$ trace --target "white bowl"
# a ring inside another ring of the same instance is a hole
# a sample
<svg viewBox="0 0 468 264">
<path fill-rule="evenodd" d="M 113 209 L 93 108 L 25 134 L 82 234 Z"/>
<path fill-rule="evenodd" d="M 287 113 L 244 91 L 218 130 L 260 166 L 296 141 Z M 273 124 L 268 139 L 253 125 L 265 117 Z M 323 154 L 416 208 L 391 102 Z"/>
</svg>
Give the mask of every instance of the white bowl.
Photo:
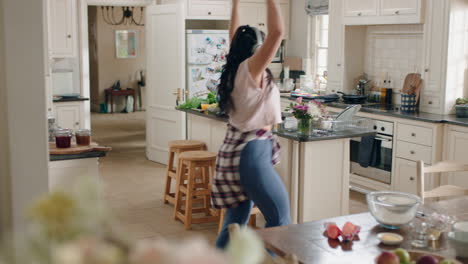
<svg viewBox="0 0 468 264">
<path fill-rule="evenodd" d="M 369 210 L 374 218 L 384 227 L 390 229 L 397 229 L 401 226 L 410 223 L 415 218 L 421 199 L 417 196 L 412 194 L 399 192 L 387 191 L 383 191 L 379 192 L 373 192 L 366 195 Z"/>
<path fill-rule="evenodd" d="M 452 246 L 455 248 L 456 254 L 458 257 L 467 258 L 468 258 L 468 241 L 461 241 L 455 238 L 455 236 L 454 232 L 449 232 L 448 235 L 449 240 Z"/>
<path fill-rule="evenodd" d="M 404 239 L 403 236 L 400 235 L 395 233 L 390 233 L 384 232 L 378 234 L 377 237 L 383 244 L 388 245 L 398 245 L 402 243 Z"/>
</svg>

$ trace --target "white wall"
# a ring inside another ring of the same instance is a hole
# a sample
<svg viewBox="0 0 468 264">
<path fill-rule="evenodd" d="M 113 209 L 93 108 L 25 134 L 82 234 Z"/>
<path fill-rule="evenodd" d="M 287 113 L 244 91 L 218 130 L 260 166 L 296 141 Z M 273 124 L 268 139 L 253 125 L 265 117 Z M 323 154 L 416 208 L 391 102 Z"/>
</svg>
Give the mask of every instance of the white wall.
<svg viewBox="0 0 468 264">
<path fill-rule="evenodd" d="M 31 202 L 40 195 L 48 191 L 48 154 L 47 135 L 46 102 L 44 79 L 43 20 L 43 1 L 35 0 L 0 0 L 1 5 L 3 32 L 0 32 L 0 40 L 3 40 L 4 59 L 0 60 L 0 72 L 4 72 L 4 78 L 0 78 L 2 95 L 6 94 L 7 105 L 0 104 L 1 119 L 7 118 L 7 127 L 3 124 L 0 130 L 2 134 L 0 144 L 9 146 L 9 152 L 0 157 L 0 165 L 7 163 L 10 171 L 0 170 L 2 179 L 8 178 L 11 182 L 11 198 L 13 228 L 16 232 L 24 229 L 25 223 L 24 215 Z M 3 136 L 5 132 L 9 134 L 8 143 Z"/>
</svg>

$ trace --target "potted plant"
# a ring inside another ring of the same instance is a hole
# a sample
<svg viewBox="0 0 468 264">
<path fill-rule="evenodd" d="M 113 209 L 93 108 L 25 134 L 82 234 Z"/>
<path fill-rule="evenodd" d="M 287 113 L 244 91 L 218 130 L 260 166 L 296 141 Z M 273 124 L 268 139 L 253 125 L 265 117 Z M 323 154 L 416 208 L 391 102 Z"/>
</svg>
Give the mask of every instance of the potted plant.
<svg viewBox="0 0 468 264">
<path fill-rule="evenodd" d="M 314 100 L 307 102 L 303 101 L 302 96 L 296 99 L 295 103 L 291 103 L 288 109 L 298 121 L 298 130 L 299 134 L 307 136 L 310 134 L 311 128 L 315 128 L 319 127 L 320 122 L 320 118 L 326 114 L 325 107 L 320 103 Z"/>
</svg>

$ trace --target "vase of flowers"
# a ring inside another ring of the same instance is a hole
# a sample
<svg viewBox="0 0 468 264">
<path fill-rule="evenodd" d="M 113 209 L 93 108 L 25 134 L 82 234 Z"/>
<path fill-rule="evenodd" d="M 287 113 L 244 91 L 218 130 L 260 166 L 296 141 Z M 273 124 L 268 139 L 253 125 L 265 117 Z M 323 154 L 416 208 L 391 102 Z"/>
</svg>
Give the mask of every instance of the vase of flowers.
<svg viewBox="0 0 468 264">
<path fill-rule="evenodd" d="M 295 103 L 291 103 L 288 109 L 298 121 L 298 133 L 301 135 L 306 136 L 310 135 L 312 128 L 318 128 L 320 123 L 320 118 L 326 115 L 326 111 L 324 106 L 318 102 L 313 100 L 309 102 L 304 102 L 301 96 L 296 99 Z"/>
</svg>

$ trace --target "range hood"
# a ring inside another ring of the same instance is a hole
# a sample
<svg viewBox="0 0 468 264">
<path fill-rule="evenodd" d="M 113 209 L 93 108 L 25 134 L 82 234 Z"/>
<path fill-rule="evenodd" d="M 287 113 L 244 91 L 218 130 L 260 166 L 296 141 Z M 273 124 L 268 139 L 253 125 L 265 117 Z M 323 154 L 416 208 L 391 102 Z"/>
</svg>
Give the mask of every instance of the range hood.
<svg viewBox="0 0 468 264">
<path fill-rule="evenodd" d="M 329 12 L 329 0 L 306 0 L 306 4 L 305 8 L 308 15 L 312 16 L 321 15 L 327 15 Z"/>
</svg>

